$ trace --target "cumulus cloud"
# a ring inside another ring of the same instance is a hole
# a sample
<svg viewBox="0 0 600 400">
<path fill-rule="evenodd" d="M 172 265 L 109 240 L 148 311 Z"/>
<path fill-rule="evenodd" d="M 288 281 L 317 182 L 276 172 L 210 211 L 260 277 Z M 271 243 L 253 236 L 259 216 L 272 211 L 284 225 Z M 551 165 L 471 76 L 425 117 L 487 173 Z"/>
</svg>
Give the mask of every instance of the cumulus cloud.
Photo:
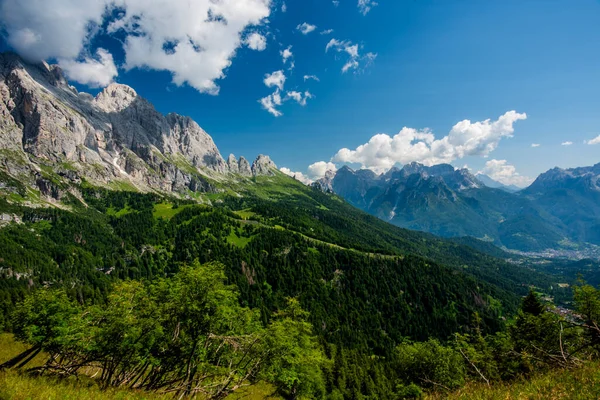
<svg viewBox="0 0 600 400">
<path fill-rule="evenodd" d="M 327 171 L 337 171 L 337 168 L 335 164 L 331 162 L 320 161 L 309 165 L 308 170 L 308 175 L 311 179 L 315 180 L 324 177 Z"/>
<path fill-rule="evenodd" d="M 566 141 L 560 144 L 563 146 L 569 146 L 573 144 L 574 143 L 570 141 Z"/>
<path fill-rule="evenodd" d="M 288 168 L 284 167 L 283 167 L 279 170 L 283 173 L 294 178 L 303 183 L 307 185 L 311 184 L 313 181 L 301 172 L 297 172 L 293 171 Z"/>
<path fill-rule="evenodd" d="M 589 145 L 593 145 L 600 144 L 600 135 L 595 138 L 588 141 L 583 142 L 586 143 Z"/>
<path fill-rule="evenodd" d="M 327 35 L 332 33 L 335 31 L 332 29 L 326 29 L 328 30 L 324 30 L 320 32 L 320 35 Z"/>
<path fill-rule="evenodd" d="M 75 59 L 81 54 L 89 39 L 88 35 L 92 27 L 101 25 L 106 5 L 106 0 L 92 0 L 81 3 L 81 0 L 51 0 L 39 1 L 5 0 L 0 3 L 0 17 L 8 35 L 8 42 L 18 53 L 32 61 L 38 61 L 50 58 Z"/>
<path fill-rule="evenodd" d="M 365 68 L 368 66 L 374 61 L 377 56 L 377 54 L 369 52 L 364 56 L 361 57 L 359 53 L 359 48 L 358 44 L 354 44 L 349 40 L 341 41 L 334 38 L 327 43 L 325 51 L 327 52 L 330 50 L 336 51 L 339 53 L 345 53 L 348 57 L 346 62 L 342 68 L 342 73 L 345 73 L 351 70 L 359 71 L 360 64 L 363 63 Z"/>
<path fill-rule="evenodd" d="M 315 75 L 304 75 L 303 80 L 304 78 L 304 81 L 310 80 L 314 80 L 318 82 L 320 82 L 320 79 Z"/>
<path fill-rule="evenodd" d="M 441 163 L 449 163 L 457 159 L 461 159 L 467 156 L 487 156 L 496 149 L 501 139 L 511 137 L 514 132 L 514 123 L 527 118 L 526 114 L 509 111 L 494 121 L 488 120 L 477 122 L 464 120 L 453 126 L 448 135 L 440 139 L 436 139 L 433 133 L 428 129 L 419 130 L 405 127 L 397 134 L 392 137 L 383 133 L 374 135 L 369 141 L 353 150 L 346 148 L 339 150 L 330 161 L 342 163 L 358 163 L 363 167 L 379 172 L 386 171 L 397 163 L 406 164 L 414 161 L 429 165 L 433 165 Z"/>
<path fill-rule="evenodd" d="M 301 172 L 293 171 L 288 168 L 280 168 L 280 171 L 288 175 L 293 177 L 302 182 L 306 184 L 310 184 L 316 180 L 324 177 L 327 171 L 337 171 L 337 168 L 335 164 L 331 162 L 320 161 L 310 165 L 308 168 L 308 172 L 305 174 Z"/>
<path fill-rule="evenodd" d="M 515 166 L 508 164 L 507 160 L 500 160 L 492 159 L 494 160 L 487 161 L 483 170 L 478 172 L 487 175 L 493 179 L 505 185 L 513 185 L 521 187 L 527 186 L 533 182 L 533 179 L 519 174 L 516 170 Z"/>
<path fill-rule="evenodd" d="M 270 74 L 266 74 L 263 82 L 267 87 L 271 87 L 276 86 L 279 90 L 283 90 L 284 85 L 286 80 L 286 76 L 282 70 L 278 70 Z"/>
<path fill-rule="evenodd" d="M 247 36 L 245 40 L 245 44 L 252 50 L 261 51 L 265 50 L 267 46 L 267 42 L 266 37 L 258 33 L 254 32 Z"/>
<path fill-rule="evenodd" d="M 282 92 L 284 88 L 286 77 L 283 71 L 279 70 L 270 74 L 266 74 L 263 82 L 268 88 L 275 87 L 275 91 L 271 94 L 259 100 L 260 103 L 264 109 L 276 117 L 283 115 L 283 113 L 277 108 L 290 100 L 296 101 L 299 105 L 304 106 L 307 104 L 307 100 L 314 97 L 309 91 L 301 92 L 295 90 L 286 92 L 284 97 L 282 97 Z"/>
<path fill-rule="evenodd" d="M 293 57 L 293 54 L 291 50 L 292 46 L 290 45 L 285 49 L 279 52 L 282 57 L 283 64 L 286 64 L 288 60 L 289 59 Z"/>
<path fill-rule="evenodd" d="M 302 106 L 304 106 L 307 104 L 307 100 L 314 97 L 308 90 L 303 93 L 296 91 L 288 91 L 287 94 L 287 99 L 292 99 Z"/>
<path fill-rule="evenodd" d="M 298 30 L 303 34 L 306 35 L 314 31 L 317 27 L 308 23 L 304 22 L 304 23 L 298 25 L 296 28 Z"/>
<path fill-rule="evenodd" d="M 278 88 L 275 92 L 265 97 L 260 99 L 259 101 L 263 108 L 274 116 L 278 117 L 284 114 L 276 108 L 282 105 L 282 101 L 281 94 Z"/>
<path fill-rule="evenodd" d="M 122 41 L 125 54 L 125 69 L 142 68 L 169 71 L 176 85 L 188 84 L 201 92 L 216 95 L 220 91 L 216 81 L 225 77 L 224 71 L 230 66 L 237 50 L 243 43 L 240 36 L 247 28 L 263 23 L 270 14 L 272 0 L 222 0 L 218 1 L 202 0 L 194 1 L 178 0 L 63 0 L 28 1 L 16 0 L 3 0 L 0 4 L 0 15 L 9 43 L 17 52 L 31 60 L 55 58 L 70 65 L 89 52 L 90 43 L 101 30 L 110 35 L 118 34 L 118 38 Z M 77 68 L 77 77 L 86 83 L 97 80 L 97 68 Z M 109 23 L 105 31 L 99 28 L 104 23 Z M 86 71 L 90 71 L 91 76 L 84 75 Z"/>
<path fill-rule="evenodd" d="M 99 47 L 96 53 L 96 58 L 86 57 L 81 61 L 69 59 L 59 59 L 59 64 L 66 74 L 68 78 L 91 87 L 104 87 L 110 84 L 118 74 L 117 68 L 114 62 L 113 57 L 109 52 Z"/>
<path fill-rule="evenodd" d="M 340 0 L 332 0 L 333 5 L 336 7 L 338 7 L 340 2 L 338 1 Z"/>
<path fill-rule="evenodd" d="M 532 148 L 536 148 L 541 146 L 541 144 L 537 143 L 532 143 L 531 146 Z"/>
<path fill-rule="evenodd" d="M 360 13 L 364 16 L 365 16 L 370 12 L 372 8 L 378 5 L 378 3 L 372 0 L 358 0 L 358 4 L 357 5 Z"/>
<path fill-rule="evenodd" d="M 284 13 L 287 12 L 287 6 L 285 2 L 284 2 L 281 7 L 281 11 Z"/>
</svg>

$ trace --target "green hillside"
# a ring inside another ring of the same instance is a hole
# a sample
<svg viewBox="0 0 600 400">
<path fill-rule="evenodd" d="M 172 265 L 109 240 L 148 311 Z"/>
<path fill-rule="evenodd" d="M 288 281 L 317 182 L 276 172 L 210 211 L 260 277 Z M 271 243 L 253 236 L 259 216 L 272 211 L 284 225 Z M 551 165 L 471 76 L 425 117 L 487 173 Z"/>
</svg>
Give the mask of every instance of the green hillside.
<svg viewBox="0 0 600 400">
<path fill-rule="evenodd" d="M 140 282 L 150 300 L 159 288 L 177 281 L 188 268 L 216 262 L 222 267 L 223 285 L 229 285 L 237 305 L 256 314 L 255 328 L 239 327 L 238 335 L 256 335 L 262 342 L 280 314 L 294 297 L 306 314 L 306 322 L 323 352 L 322 385 L 313 387 L 312 396 L 318 393 L 349 398 L 395 398 L 406 389 L 395 359 L 398 349 L 421 352 L 419 342 L 430 343 L 435 351 L 448 351 L 436 344 L 452 341 L 456 333 L 469 334 L 475 327 L 479 333 L 493 335 L 506 330 L 506 323 L 517 310 L 519 299 L 533 285 L 548 294 L 558 296 L 569 289 L 559 289 L 554 278 L 480 252 L 467 245 L 397 228 L 354 208 L 335 195 L 325 194 L 278 173 L 274 175 L 212 183 L 219 191 L 197 195 L 195 199 L 182 200 L 158 194 L 106 190 L 84 183 L 77 188 L 81 199 L 71 196 L 58 207 L 33 207 L 25 201 L 0 203 L 0 211 L 19 221 L 0 228 L 0 293 L 3 329 L 20 331 L 24 318 L 10 318 L 17 304 L 42 288 L 63 291 L 77 314 L 96 315 L 99 322 L 113 317 L 101 316 L 129 286 L 118 282 Z M 159 309 L 169 302 L 158 298 L 141 303 L 162 332 L 178 332 L 166 318 L 173 313 Z M 275 382 L 282 376 L 263 373 L 255 377 Z M 98 354 L 87 349 L 72 350 L 95 360 Z M 62 337 L 59 348 L 75 339 Z M 81 335 L 95 332 L 81 326 Z M 408 379 L 407 384 L 429 385 Z M 33 344 L 29 335 L 20 339 Z M 151 346 L 148 351 L 160 360 Z"/>
</svg>

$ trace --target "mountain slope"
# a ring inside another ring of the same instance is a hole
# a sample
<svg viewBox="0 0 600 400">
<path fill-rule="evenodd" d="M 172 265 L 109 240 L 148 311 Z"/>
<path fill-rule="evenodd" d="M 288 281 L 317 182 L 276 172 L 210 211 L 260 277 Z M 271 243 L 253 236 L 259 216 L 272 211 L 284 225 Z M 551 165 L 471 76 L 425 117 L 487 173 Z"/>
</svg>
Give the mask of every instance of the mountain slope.
<svg viewBox="0 0 600 400">
<path fill-rule="evenodd" d="M 523 195 L 529 199 L 535 204 L 557 218 L 565 227 L 571 240 L 575 242 L 588 242 L 600 245 L 600 163 L 593 166 L 570 169 L 555 168 L 539 176 L 532 185 L 523 191 Z"/>
<path fill-rule="evenodd" d="M 28 64 L 12 53 L 0 54 L 0 151 L 3 156 L 0 171 L 31 188 L 40 189 L 46 197 L 60 197 L 69 191 L 70 185 L 79 183 L 84 179 L 94 184 L 133 188 L 140 190 L 185 193 L 189 191 L 213 191 L 215 186 L 210 181 L 224 174 L 238 174 L 244 176 L 255 174 L 270 174 L 274 164 L 265 157 L 258 159 L 252 167 L 243 157 L 235 163 L 226 163 L 210 136 L 195 122 L 188 117 L 172 113 L 165 116 L 156 111 L 154 107 L 127 85 L 111 84 L 94 98 L 86 93 L 78 93 L 65 79 L 59 67 L 45 64 Z"/>
<path fill-rule="evenodd" d="M 67 286 L 72 294 L 83 301 L 102 301 L 103 294 L 114 279 L 139 279 L 173 273 L 181 263 L 217 261 L 226 264 L 229 280 L 239 286 L 243 303 L 263 310 L 266 316 L 282 305 L 288 296 L 299 297 L 322 337 L 330 342 L 384 354 L 405 336 L 420 340 L 432 336 L 444 338 L 469 326 L 473 312 L 479 312 L 488 331 L 498 329 L 502 324 L 500 317 L 515 310 L 519 294 L 524 294 L 531 283 L 549 292 L 555 282 L 547 276 L 480 253 L 470 247 L 442 240 L 430 235 L 400 229 L 353 208 L 339 198 L 307 187 L 280 173 L 270 176 L 260 176 L 253 182 L 237 187 L 238 195 L 230 196 L 226 191 L 212 195 L 213 207 L 153 194 L 108 191 L 96 188 L 80 188 L 87 207 L 71 203 L 72 211 L 39 208 L 35 209 L 2 203 L 0 212 L 18 217 L 19 222 L 0 228 L 3 307 L 10 309 L 11 299 L 17 299 L 32 285 Z"/>
<path fill-rule="evenodd" d="M 490 241 L 510 248 L 529 251 L 557 247 L 565 236 L 562 222 L 524 197 L 502 190 L 487 187 L 466 170 L 456 170 L 450 165 L 445 164 L 429 167 L 412 162 L 401 169 L 395 168 L 379 176 L 367 170 L 354 171 L 345 166 L 329 179 L 327 185 L 335 192 L 357 207 L 400 227 L 430 232 L 445 237 L 471 236 Z M 315 186 L 326 186 L 320 180 Z"/>
</svg>

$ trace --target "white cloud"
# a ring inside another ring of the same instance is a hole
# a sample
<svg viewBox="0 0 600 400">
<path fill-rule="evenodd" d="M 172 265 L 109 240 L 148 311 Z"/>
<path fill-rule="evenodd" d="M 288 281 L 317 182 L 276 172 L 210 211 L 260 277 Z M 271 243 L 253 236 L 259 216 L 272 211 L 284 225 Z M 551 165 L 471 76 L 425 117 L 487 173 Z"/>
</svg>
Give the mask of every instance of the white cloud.
<svg viewBox="0 0 600 400">
<path fill-rule="evenodd" d="M 419 130 L 405 127 L 397 134 L 392 137 L 386 134 L 376 134 L 369 141 L 353 150 L 346 148 L 339 150 L 330 161 L 342 163 L 358 163 L 363 167 L 379 172 L 386 171 L 397 163 L 406 164 L 414 161 L 429 165 L 451 162 L 469 156 L 487 156 L 496 149 L 502 138 L 512 137 L 514 130 L 513 124 L 518 121 L 526 119 L 526 114 L 521 114 L 514 111 L 509 111 L 494 121 L 487 120 L 479 122 L 464 120 L 456 124 L 447 135 L 440 139 L 436 139 L 433 133 L 429 129 Z"/>
<path fill-rule="evenodd" d="M 75 59 L 81 54 L 88 41 L 88 33 L 93 25 L 101 25 L 106 4 L 105 0 L 92 0 L 83 2 L 79 0 L 49 0 L 39 1 L 3 0 L 0 5 L 0 19 L 8 35 L 8 43 L 21 55 L 33 61 L 38 61 L 50 58 Z"/>
<path fill-rule="evenodd" d="M 276 117 L 283 115 L 283 113 L 277 109 L 277 105 L 278 106 L 282 105 L 282 99 L 278 88 L 276 91 L 270 95 L 267 96 L 259 100 L 260 103 L 264 109 Z"/>
<path fill-rule="evenodd" d="M 266 74 L 265 76 L 264 83 L 267 87 L 271 87 L 276 86 L 279 90 L 283 90 L 284 85 L 286 80 L 286 76 L 282 70 L 278 70 L 270 74 Z"/>
<path fill-rule="evenodd" d="M 219 89 L 216 81 L 225 77 L 225 70 L 230 66 L 238 48 L 243 44 L 240 35 L 249 27 L 262 24 L 271 13 L 271 0 L 194 0 L 47 0 L 41 1 L 3 0 L 0 5 L 0 15 L 9 43 L 17 52 L 31 60 L 55 58 L 67 63 L 75 61 L 89 52 L 90 43 L 100 30 L 101 25 L 114 15 L 115 10 L 121 11 L 115 20 L 111 20 L 106 30 L 111 35 L 118 33 L 125 53 L 125 69 L 142 68 L 169 71 L 176 85 L 188 84 L 201 92 L 218 95 Z M 97 70 L 88 68 L 92 76 L 84 76 L 85 69 L 78 68 L 79 79 L 88 82 L 97 79 Z"/>
<path fill-rule="evenodd" d="M 531 146 L 532 148 L 536 148 L 541 146 L 541 144 L 537 143 L 532 143 Z"/>
<path fill-rule="evenodd" d="M 354 59 L 350 59 L 342 68 L 342 73 L 346 73 L 348 70 L 353 69 L 357 69 L 359 66 L 359 62 Z"/>
<path fill-rule="evenodd" d="M 487 161 L 483 170 L 478 172 L 487 175 L 493 179 L 505 185 L 515 185 L 520 187 L 524 187 L 532 183 L 533 179 L 519 174 L 516 170 L 515 166 L 508 164 L 506 160 L 500 160 L 492 159 L 494 160 Z"/>
<path fill-rule="evenodd" d="M 279 52 L 282 57 L 283 64 L 286 64 L 288 60 L 289 59 L 294 56 L 291 50 L 292 46 L 290 45 L 285 49 Z"/>
<path fill-rule="evenodd" d="M 359 12 L 364 16 L 366 16 L 369 11 L 374 7 L 378 5 L 378 3 L 372 0 L 358 0 L 358 4 Z"/>
<path fill-rule="evenodd" d="M 311 79 L 316 81 L 319 82 L 320 82 L 320 79 L 315 75 L 304 75 L 303 79 L 305 80 L 303 81 L 311 80 Z"/>
<path fill-rule="evenodd" d="M 335 31 L 332 29 L 326 29 L 328 30 L 324 30 L 320 32 L 320 35 L 327 35 L 332 33 Z"/>
<path fill-rule="evenodd" d="M 315 180 L 324 177 L 327 171 L 337 171 L 337 168 L 335 164 L 331 162 L 319 161 L 309 165 L 308 170 L 308 175 L 310 178 Z"/>
<path fill-rule="evenodd" d="M 583 142 L 586 143 L 589 145 L 593 145 L 600 144 L 600 135 L 595 138 L 588 141 Z"/>
<path fill-rule="evenodd" d="M 301 172 L 295 172 L 285 167 L 283 167 L 279 170 L 283 173 L 289 176 L 293 177 L 299 181 L 307 185 L 311 184 L 313 181 Z"/>
<path fill-rule="evenodd" d="M 118 74 L 117 68 L 114 62 L 112 55 L 106 50 L 99 48 L 96 53 L 97 58 L 85 57 L 82 62 L 71 59 L 59 59 L 59 64 L 64 71 L 68 78 L 91 87 L 103 87 L 107 86 L 114 81 L 114 79 Z"/>
<path fill-rule="evenodd" d="M 566 141 L 560 144 L 563 146 L 569 146 L 573 144 L 574 143 L 570 141 Z"/>
<path fill-rule="evenodd" d="M 284 2 L 281 7 L 281 11 L 284 13 L 287 12 L 287 6 L 285 2 Z"/>
<path fill-rule="evenodd" d="M 288 91 L 286 100 L 288 99 L 292 99 L 302 106 L 304 106 L 307 104 L 307 100 L 314 97 L 308 90 L 303 93 L 296 91 Z"/>
<path fill-rule="evenodd" d="M 350 41 L 341 41 L 334 38 L 327 43 L 325 51 L 333 50 L 339 53 L 346 53 L 349 57 L 348 59 L 342 68 L 342 73 L 345 73 L 351 70 L 359 71 L 360 62 L 364 62 L 365 67 L 370 65 L 374 61 L 377 56 L 377 54 L 369 52 L 365 56 L 361 57 L 359 53 L 359 48 L 358 44 L 354 44 Z"/>
<path fill-rule="evenodd" d="M 276 87 L 275 92 L 259 100 L 260 103 L 264 109 L 276 117 L 283 115 L 283 113 L 277 108 L 289 100 L 295 100 L 299 105 L 304 106 L 307 104 L 307 100 L 315 97 L 308 91 L 303 92 L 295 91 L 287 91 L 285 97 L 282 97 L 282 92 L 286 81 L 286 77 L 283 71 L 279 70 L 265 75 L 264 84 L 268 87 Z"/>
<path fill-rule="evenodd" d="M 305 174 L 301 172 L 292 171 L 288 168 L 280 168 L 280 171 L 290 176 L 294 177 L 298 180 L 306 184 L 310 184 L 319 179 L 324 177 L 327 171 L 337 171 L 337 167 L 334 163 L 321 161 L 311 164 L 308 168 L 308 172 Z"/>
<path fill-rule="evenodd" d="M 340 0 L 332 0 L 333 5 L 336 7 L 338 7 L 340 2 L 338 1 Z"/>
<path fill-rule="evenodd" d="M 258 33 L 254 32 L 247 36 L 245 40 L 245 44 L 252 50 L 261 51 L 265 50 L 267 46 L 267 42 L 266 37 Z"/>
<path fill-rule="evenodd" d="M 309 24 L 305 22 L 303 23 L 298 25 L 296 28 L 298 30 L 303 34 L 306 35 L 314 31 L 317 27 L 314 25 Z"/>
</svg>

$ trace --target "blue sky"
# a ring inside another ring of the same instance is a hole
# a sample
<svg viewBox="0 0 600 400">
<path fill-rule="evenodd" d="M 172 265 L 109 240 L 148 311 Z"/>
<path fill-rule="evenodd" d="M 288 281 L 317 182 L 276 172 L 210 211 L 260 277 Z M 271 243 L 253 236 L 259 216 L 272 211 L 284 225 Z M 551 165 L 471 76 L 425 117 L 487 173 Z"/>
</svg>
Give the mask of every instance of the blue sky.
<svg viewBox="0 0 600 400">
<path fill-rule="evenodd" d="M 230 153 L 251 158 L 260 153 L 269 154 L 279 166 L 317 178 L 332 159 L 338 168 L 344 161 L 380 171 L 395 162 L 421 161 L 427 163 L 449 161 L 458 168 L 467 165 L 475 172 L 482 170 L 507 183 L 527 184 L 528 179 L 554 166 L 569 167 L 600 163 L 600 145 L 585 144 L 600 135 L 600 2 L 596 0 L 405 0 L 381 0 L 365 14 L 356 0 L 340 0 L 337 6 L 330 0 L 291 0 L 283 1 L 245 0 L 255 11 L 236 11 L 229 20 L 241 19 L 237 34 L 246 39 L 253 32 L 265 37 L 267 47 L 261 51 L 234 44 L 230 66 L 221 70 L 226 77 L 210 81 L 219 86 L 218 95 L 199 92 L 206 84 L 193 79 L 215 71 L 205 71 L 206 59 L 182 73 L 180 65 L 161 64 L 167 71 L 157 71 L 160 57 L 123 49 L 131 31 L 108 28 L 124 14 L 132 15 L 153 3 L 167 13 L 170 4 L 185 4 L 187 0 L 168 2 L 126 0 L 108 19 L 98 14 L 100 0 L 77 1 L 73 0 L 4 0 L 1 16 L 5 27 L 4 49 L 11 47 L 30 58 L 43 58 L 64 64 L 71 76 L 95 86 L 106 84 L 106 75 L 93 75 L 100 82 L 92 83 L 85 68 L 73 68 L 73 63 L 101 58 L 98 47 L 112 56 L 109 78 L 134 87 L 140 95 L 150 100 L 162 113 L 173 112 L 192 116 L 213 138 L 225 157 Z M 98 23 L 92 34 L 67 50 L 53 38 L 78 36 L 65 29 L 69 17 L 88 29 L 90 19 Z M 283 104 L 276 109 L 284 115 L 276 117 L 263 108 L 259 100 L 278 92 Z M 286 78 L 282 90 L 264 83 L 265 75 L 281 70 Z M 396 135 L 405 126 L 416 130 L 403 132 L 403 140 L 378 136 L 370 145 L 356 150 L 377 134 Z M 207 43 L 207 50 L 218 54 L 221 44 L 229 50 L 232 45 L 216 39 Z M 492 123 L 511 110 L 528 116 L 509 118 L 501 127 Z M 60 8 L 71 2 L 83 11 L 64 17 Z M 470 119 L 471 125 L 445 139 L 455 124 Z M 22 33 L 34 30 L 40 46 L 35 48 Z M 176 25 L 185 34 L 185 21 L 170 20 L 165 35 Z M 305 35 L 296 27 L 306 22 L 316 28 Z M 281 52 L 290 45 L 293 55 L 284 65 Z M 65 18 L 60 24 L 54 23 L 45 7 L 53 6 L 54 17 Z M 353 60 L 359 65 L 343 73 L 342 67 Z M 78 89 L 95 93 L 100 89 L 78 84 Z M 173 84 L 173 72 L 180 73 L 181 85 Z M 301 102 L 309 91 L 304 107 L 291 97 L 300 95 Z M 316 75 L 320 81 L 303 79 L 305 75 Z M 307 166 L 320 161 L 325 162 L 307 171 Z M 157 27 L 148 23 L 146 35 Z M 355 44 L 358 56 L 350 55 Z M 490 124 L 475 124 L 491 118 Z M 351 152 L 337 153 L 345 147 Z"/>
</svg>

